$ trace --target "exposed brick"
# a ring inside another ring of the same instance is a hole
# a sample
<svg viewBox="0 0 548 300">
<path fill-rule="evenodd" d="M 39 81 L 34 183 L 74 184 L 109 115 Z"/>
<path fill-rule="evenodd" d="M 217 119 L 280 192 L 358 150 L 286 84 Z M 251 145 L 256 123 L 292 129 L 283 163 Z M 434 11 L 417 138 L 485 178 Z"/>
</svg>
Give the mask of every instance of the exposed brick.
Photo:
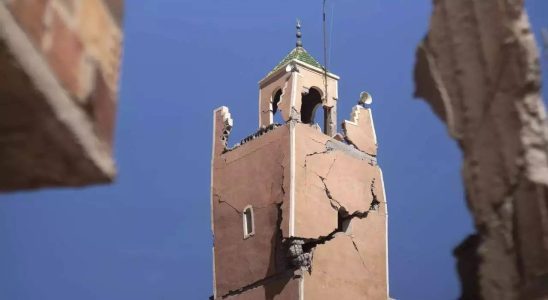
<svg viewBox="0 0 548 300">
<path fill-rule="evenodd" d="M 24 189 L 31 189 L 52 186 L 79 186 L 91 184 L 108 182 L 112 179 L 110 174 L 105 174 L 104 170 L 100 170 L 95 162 L 91 160 L 75 135 L 56 114 L 48 103 L 43 91 L 39 90 L 31 78 L 26 74 L 14 55 L 8 49 L 4 41 L 0 38 L 0 171 L 0 192 Z"/>
<path fill-rule="evenodd" d="M 49 63 L 52 68 L 65 89 L 73 96 L 78 95 L 80 84 L 80 65 L 82 61 L 83 50 L 83 46 L 79 38 L 63 21 L 57 13 L 54 13 L 51 27 L 52 41 L 52 45 L 46 54 Z"/>
<path fill-rule="evenodd" d="M 77 16 L 79 21 L 77 30 L 86 51 L 93 59 L 97 61 L 106 83 L 113 90 L 117 90 L 118 72 L 120 63 L 121 43 L 122 38 L 120 29 L 111 16 L 108 8 L 102 0 L 89 0 L 81 3 Z"/>
<path fill-rule="evenodd" d="M 19 24 L 27 33 L 36 45 L 40 45 L 42 37 L 46 29 L 44 21 L 44 17 L 47 5 L 49 4 L 50 0 L 14 0 L 9 4 L 9 8 Z"/>
<path fill-rule="evenodd" d="M 116 105 L 113 93 L 107 85 L 102 75 L 98 72 L 96 72 L 95 87 L 94 91 L 88 104 L 91 109 L 91 113 L 95 126 L 96 133 L 100 139 L 108 145 L 111 151 L 113 138 L 115 119 Z"/>
<path fill-rule="evenodd" d="M 0 192 L 47 187 L 78 186 L 111 182 L 116 172 L 111 151 L 115 116 L 119 62 L 122 32 L 110 15 L 108 9 L 101 0 L 0 0 Z M 95 10 L 84 10 L 85 6 Z"/>
</svg>

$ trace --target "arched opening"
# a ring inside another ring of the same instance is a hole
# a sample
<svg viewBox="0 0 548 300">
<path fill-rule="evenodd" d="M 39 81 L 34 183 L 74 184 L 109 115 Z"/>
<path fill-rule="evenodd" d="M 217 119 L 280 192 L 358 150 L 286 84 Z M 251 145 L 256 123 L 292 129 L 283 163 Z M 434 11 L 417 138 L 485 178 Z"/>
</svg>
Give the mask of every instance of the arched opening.
<svg viewBox="0 0 548 300">
<path fill-rule="evenodd" d="M 301 122 L 308 124 L 314 124 L 316 120 L 319 123 L 323 130 L 324 126 L 323 125 L 325 117 L 324 110 L 322 106 L 322 101 L 320 92 L 314 88 L 310 88 L 308 94 L 302 96 L 301 113 Z"/>
<path fill-rule="evenodd" d="M 317 105 L 313 113 L 313 119 L 312 124 L 317 123 L 325 134 L 325 123 L 327 110 L 320 104 L 321 105 Z"/>
<path fill-rule="evenodd" d="M 243 221 L 244 239 L 246 239 L 254 235 L 254 218 L 252 206 L 249 205 L 244 209 L 242 217 L 243 217 Z"/>
<path fill-rule="evenodd" d="M 283 117 L 282 119 L 281 113 L 277 113 L 278 111 L 278 105 L 281 99 L 282 91 L 281 89 L 277 89 L 272 98 L 271 105 L 271 110 L 272 118 L 271 116 L 272 123 L 283 124 L 284 122 Z"/>
</svg>

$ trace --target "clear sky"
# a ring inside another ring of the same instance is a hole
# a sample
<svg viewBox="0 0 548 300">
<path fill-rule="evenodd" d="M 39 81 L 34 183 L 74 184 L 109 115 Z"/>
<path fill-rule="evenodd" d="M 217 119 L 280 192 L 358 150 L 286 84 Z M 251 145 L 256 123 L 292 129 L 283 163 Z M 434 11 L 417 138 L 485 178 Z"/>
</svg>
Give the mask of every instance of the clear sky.
<svg viewBox="0 0 548 300">
<path fill-rule="evenodd" d="M 13 300 L 108 299 L 206 299 L 212 292 L 211 234 L 209 201 L 212 111 L 223 104 L 230 108 L 235 124 L 230 143 L 234 143 L 257 129 L 258 81 L 294 47 L 294 25 L 297 17 L 302 19 L 304 47 L 318 59 L 322 60 L 321 19 L 321 1 L 274 0 L 270 1 L 234 0 L 230 1 L 126 0 L 124 52 L 115 146 L 119 175 L 113 185 L 81 189 L 45 190 L 0 196 L 0 298 Z M 426 32 L 431 6 L 431 0 L 329 0 L 331 43 L 330 70 L 340 76 L 338 116 L 340 121 L 347 119 L 362 90 L 373 94 L 373 110 L 379 144 L 379 161 L 384 172 L 389 212 L 390 291 L 398 299 L 455 299 L 460 292 L 451 251 L 473 228 L 466 210 L 460 174 L 460 152 L 425 102 L 413 99 L 412 71 L 416 45 Z M 528 6 L 537 36 L 541 26 L 548 27 L 548 1 L 530 0 Z M 548 72 L 545 59 L 542 71 Z"/>
</svg>

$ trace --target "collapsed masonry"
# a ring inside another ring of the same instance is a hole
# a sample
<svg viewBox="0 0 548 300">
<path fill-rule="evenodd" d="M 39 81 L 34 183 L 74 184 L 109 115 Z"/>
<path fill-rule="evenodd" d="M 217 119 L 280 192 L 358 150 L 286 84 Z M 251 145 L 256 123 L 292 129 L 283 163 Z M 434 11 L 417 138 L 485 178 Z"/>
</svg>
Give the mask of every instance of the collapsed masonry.
<svg viewBox="0 0 548 300">
<path fill-rule="evenodd" d="M 388 299 L 387 241 L 386 237 L 387 223 L 386 203 L 381 171 L 377 164 L 377 145 L 370 109 L 360 106 L 354 107 L 350 120 L 343 123 L 343 133 L 336 133 L 336 126 L 337 76 L 330 73 L 325 77 L 321 66 L 299 45 L 281 63 L 260 82 L 259 131 L 232 147 L 227 144 L 233 122 L 227 107 L 221 107 L 214 112 L 211 203 L 214 240 L 214 299 L 296 299 Z M 323 109 L 326 121 L 323 130 L 314 121 L 314 111 Z M 274 124 L 275 113 L 281 114 L 284 124 Z M 328 92 L 323 83 L 328 80 Z"/>
<path fill-rule="evenodd" d="M 113 181 L 116 171 L 112 155 L 112 142 L 114 129 L 122 39 L 121 18 L 123 7 L 123 0 L 14 0 L 0 1 L 0 171 L 0 191 L 11 191 L 46 187 L 79 186 Z"/>
<path fill-rule="evenodd" d="M 463 1 L 441 0 L 435 2 L 428 35 L 418 47 L 415 72 L 416 96 L 425 98 L 435 113 L 446 123 L 450 136 L 457 140 L 464 156 L 462 171 L 466 188 L 467 201 L 478 232 L 464 241 L 455 251 L 462 284 L 462 299 L 548 299 L 548 129 L 545 110 L 541 97 L 541 83 L 538 51 L 522 1 L 502 0 L 475 0 Z"/>
</svg>

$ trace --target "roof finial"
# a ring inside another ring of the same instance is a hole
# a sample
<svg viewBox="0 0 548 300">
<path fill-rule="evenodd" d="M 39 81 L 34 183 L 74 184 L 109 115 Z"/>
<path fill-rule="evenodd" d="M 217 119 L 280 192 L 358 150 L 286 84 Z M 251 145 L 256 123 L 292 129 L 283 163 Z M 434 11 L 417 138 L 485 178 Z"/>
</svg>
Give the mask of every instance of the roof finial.
<svg viewBox="0 0 548 300">
<path fill-rule="evenodd" d="M 297 20 L 296 27 L 296 35 L 297 39 L 296 43 L 296 47 L 302 47 L 302 41 L 301 36 L 302 38 L 301 27 L 301 22 L 298 18 Z"/>
</svg>

